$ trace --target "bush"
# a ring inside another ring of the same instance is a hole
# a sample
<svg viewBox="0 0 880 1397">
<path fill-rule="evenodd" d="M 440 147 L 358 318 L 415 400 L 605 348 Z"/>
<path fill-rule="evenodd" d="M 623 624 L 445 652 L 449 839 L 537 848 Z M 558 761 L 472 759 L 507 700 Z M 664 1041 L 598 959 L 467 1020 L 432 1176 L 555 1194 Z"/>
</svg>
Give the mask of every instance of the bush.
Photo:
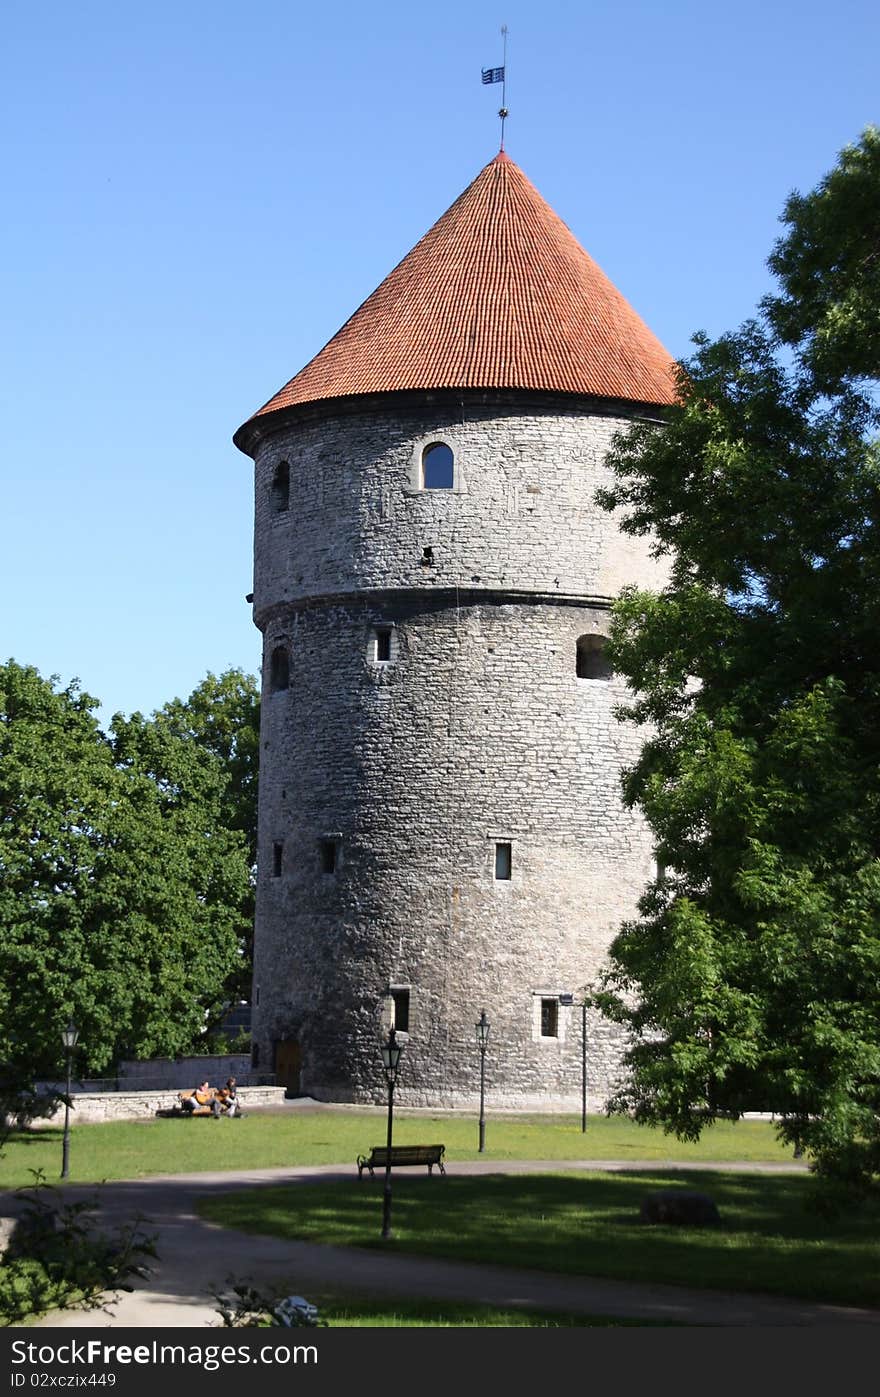
<svg viewBox="0 0 880 1397">
<path fill-rule="evenodd" d="M 106 1234 L 95 1227 L 96 1200 L 60 1204 L 58 1192 L 47 1184 L 39 1172 L 32 1187 L 17 1194 L 26 1201 L 6 1250 L 0 1257 L 0 1327 L 12 1325 L 55 1309 L 107 1309 L 117 1290 L 132 1290 L 129 1278 L 148 1276 L 147 1258 L 155 1258 L 154 1238 L 144 1233 L 139 1218 Z"/>
<path fill-rule="evenodd" d="M 0 1150 L 12 1130 L 22 1130 L 28 1127 L 34 1119 L 51 1115 L 59 1103 L 63 1103 L 67 1098 L 55 1089 L 38 1090 L 33 1083 L 15 1079 L 7 1074 L 0 1077 Z"/>
</svg>

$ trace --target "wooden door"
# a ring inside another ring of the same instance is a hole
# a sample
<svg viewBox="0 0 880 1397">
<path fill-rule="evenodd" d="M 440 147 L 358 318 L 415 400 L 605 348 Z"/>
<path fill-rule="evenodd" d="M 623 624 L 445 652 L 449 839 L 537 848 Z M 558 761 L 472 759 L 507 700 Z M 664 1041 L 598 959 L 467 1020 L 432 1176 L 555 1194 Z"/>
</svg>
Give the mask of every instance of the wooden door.
<svg viewBox="0 0 880 1397">
<path fill-rule="evenodd" d="M 297 1040 L 292 1039 L 276 1040 L 275 1047 L 275 1072 L 276 1084 L 284 1086 L 288 1095 L 295 1096 L 300 1094 L 301 1049 Z"/>
</svg>

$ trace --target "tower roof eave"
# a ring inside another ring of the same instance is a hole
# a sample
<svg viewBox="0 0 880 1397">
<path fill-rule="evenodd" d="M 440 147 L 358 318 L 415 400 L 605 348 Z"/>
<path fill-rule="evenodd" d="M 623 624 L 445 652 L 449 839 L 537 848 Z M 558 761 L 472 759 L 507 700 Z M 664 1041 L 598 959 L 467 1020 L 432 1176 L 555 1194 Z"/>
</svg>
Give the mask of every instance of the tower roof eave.
<svg viewBox="0 0 880 1397">
<path fill-rule="evenodd" d="M 343 395 L 280 407 L 253 415 L 233 435 L 233 444 L 245 454 L 254 457 L 260 443 L 296 422 L 381 410 L 393 411 L 432 401 L 460 406 L 462 401 L 509 407 L 513 404 L 555 406 L 626 419 L 642 418 L 659 423 L 664 419 L 665 405 L 629 399 L 605 398 L 600 395 L 524 389 L 511 390 L 439 388 L 375 393 Z"/>
</svg>

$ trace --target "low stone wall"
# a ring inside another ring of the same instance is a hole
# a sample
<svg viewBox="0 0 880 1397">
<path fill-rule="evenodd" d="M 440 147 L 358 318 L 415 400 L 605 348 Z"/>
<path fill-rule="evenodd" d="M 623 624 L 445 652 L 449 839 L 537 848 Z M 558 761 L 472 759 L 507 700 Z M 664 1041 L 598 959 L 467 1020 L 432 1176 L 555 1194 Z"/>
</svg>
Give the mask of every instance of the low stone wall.
<svg viewBox="0 0 880 1397">
<path fill-rule="evenodd" d="M 157 1111 L 173 1108 L 179 1101 L 179 1093 L 173 1090 L 125 1091 L 98 1093 L 83 1092 L 72 1095 L 71 1124 L 93 1123 L 112 1120 L 137 1120 L 154 1118 Z M 280 1105 L 285 1100 L 285 1088 L 272 1086 L 240 1087 L 238 1093 L 244 1113 L 254 1108 Z M 53 1115 L 33 1121 L 34 1128 L 54 1126 L 64 1122 L 64 1108 L 61 1104 Z"/>
</svg>

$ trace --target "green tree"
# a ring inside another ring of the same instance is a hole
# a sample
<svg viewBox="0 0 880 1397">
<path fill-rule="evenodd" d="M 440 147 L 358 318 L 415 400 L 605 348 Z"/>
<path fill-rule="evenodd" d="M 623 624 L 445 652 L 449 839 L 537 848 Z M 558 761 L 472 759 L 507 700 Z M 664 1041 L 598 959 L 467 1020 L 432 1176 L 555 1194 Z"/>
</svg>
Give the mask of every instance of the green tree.
<svg viewBox="0 0 880 1397">
<path fill-rule="evenodd" d="M 222 820 L 225 779 L 220 759 L 134 715 L 105 737 L 92 712 L 96 702 L 72 684 L 62 689 L 12 660 L 0 669 L 0 1056 L 8 1079 L 23 1081 L 56 1072 L 61 1054 L 59 1031 L 71 1013 L 80 1027 L 79 1071 L 100 1076 L 123 1055 L 179 1054 L 190 1048 L 225 1002 L 227 982 L 239 972 L 241 961 L 241 907 L 250 881 L 245 840 Z"/>
<path fill-rule="evenodd" d="M 220 801 L 221 818 L 227 829 L 241 833 L 246 840 L 250 877 L 240 905 L 239 934 L 242 947 L 237 969 L 227 984 L 228 999 L 249 998 L 251 990 L 257 847 L 260 697 L 256 680 L 239 669 L 228 669 L 218 676 L 209 673 L 186 700 L 173 699 L 153 715 L 153 724 L 157 731 L 181 742 L 193 744 L 219 761 L 222 777 Z"/>
<path fill-rule="evenodd" d="M 876 379 L 880 373 L 880 220 L 877 191 L 880 186 L 880 130 L 868 127 L 859 143 L 842 151 L 838 164 L 810 195 L 791 194 L 780 219 L 789 230 L 776 246 L 767 263 L 780 281 L 780 293 L 765 299 L 764 310 L 780 341 L 796 347 L 817 380 L 833 385 L 843 379 Z"/>
<path fill-rule="evenodd" d="M 880 466 L 876 438 L 878 409 L 867 374 L 878 374 L 880 182 L 877 133 L 870 131 L 811 195 L 791 197 L 782 216 L 790 230 L 772 254 L 781 294 L 765 299 L 760 318 L 712 343 L 702 336 L 679 378 L 680 399 L 661 431 L 641 423 L 619 440 L 610 460 L 616 480 L 599 502 L 622 511 L 627 532 L 652 535 L 672 566 L 669 584 L 660 595 L 630 590 L 614 609 L 610 658 L 635 695 L 623 712 L 647 731 L 641 757 L 625 777 L 625 798 L 642 808 L 654 833 L 660 873 L 616 941 L 596 1002 L 633 1032 L 629 1077 L 615 1105 L 691 1138 L 720 1113 L 771 1107 L 784 1115 L 784 1137 L 811 1152 L 824 1183 L 863 1192 L 877 1186 L 880 1164 Z M 868 321 L 875 329 L 874 349 L 858 330 Z"/>
<path fill-rule="evenodd" d="M 255 678 L 238 669 L 231 668 L 216 676 L 210 672 L 186 700 L 174 699 L 165 705 L 153 716 L 179 738 L 196 743 L 219 759 L 222 764 L 225 779 L 223 801 L 226 822 L 230 828 L 241 831 L 246 837 L 251 865 L 256 866 L 260 709 L 259 689 Z"/>
</svg>

